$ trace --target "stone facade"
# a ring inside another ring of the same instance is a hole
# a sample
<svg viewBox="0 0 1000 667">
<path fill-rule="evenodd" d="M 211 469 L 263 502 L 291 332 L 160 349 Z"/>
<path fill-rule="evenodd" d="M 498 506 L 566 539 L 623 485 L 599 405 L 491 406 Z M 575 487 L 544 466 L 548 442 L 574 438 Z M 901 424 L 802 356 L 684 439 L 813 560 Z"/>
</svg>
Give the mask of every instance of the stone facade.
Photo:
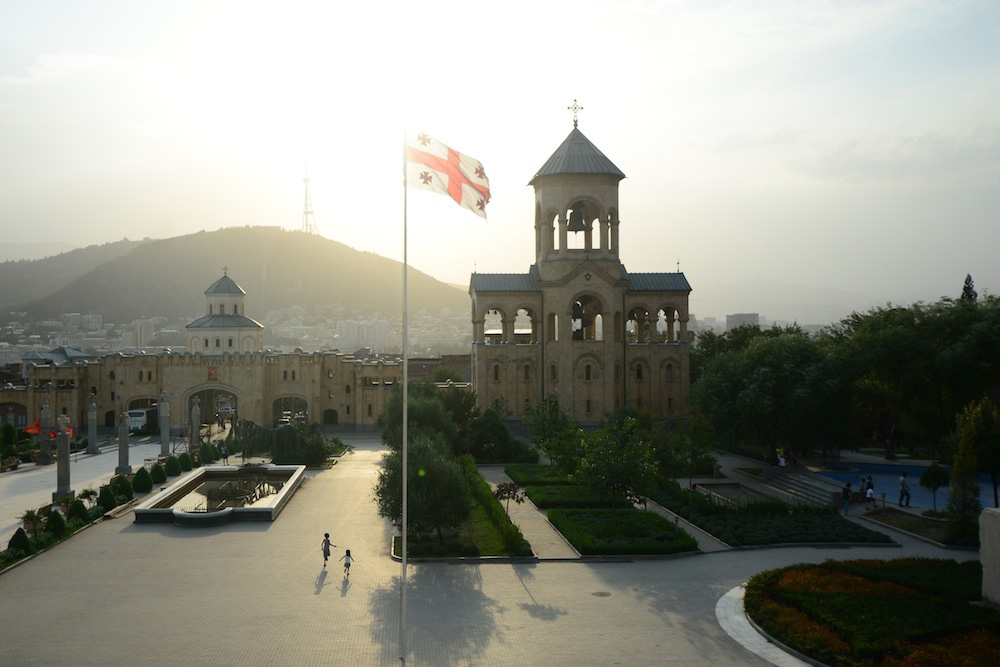
<svg viewBox="0 0 1000 667">
<path fill-rule="evenodd" d="M 202 397 L 203 422 L 214 420 L 214 407 L 205 404 L 205 396 L 223 396 L 236 416 L 267 426 L 277 421 L 286 410 L 306 413 L 310 422 L 355 426 L 359 430 L 374 428 L 393 387 L 402 380 L 402 365 L 397 361 L 363 358 L 334 351 L 307 353 L 277 353 L 262 350 L 262 326 L 243 314 L 243 290 L 226 276 L 212 286 L 225 289 L 206 291 L 208 314 L 187 326 L 195 351 L 106 355 L 100 358 L 74 357 L 32 360 L 25 366 L 26 386 L 0 388 L 0 405 L 4 406 L 4 420 L 30 424 L 40 415 L 46 396 L 53 415 L 67 415 L 80 434 L 88 425 L 87 415 L 92 393 L 96 397 L 97 419 L 100 426 L 116 426 L 124 410 L 154 406 L 164 392 L 168 399 L 171 431 L 188 431 L 194 397 Z M 210 341 L 205 354 L 204 339 Z"/>
<path fill-rule="evenodd" d="M 535 188 L 535 262 L 526 274 L 472 274 L 470 288 L 473 326 L 472 381 L 482 407 L 501 402 L 515 417 L 526 417 L 529 406 L 548 396 L 554 399 L 580 423 L 597 423 L 609 411 L 627 406 L 668 419 L 688 414 L 689 367 L 688 300 L 691 289 L 683 273 L 628 273 L 619 256 L 619 181 L 625 177 L 576 127 L 529 183 Z"/>
</svg>

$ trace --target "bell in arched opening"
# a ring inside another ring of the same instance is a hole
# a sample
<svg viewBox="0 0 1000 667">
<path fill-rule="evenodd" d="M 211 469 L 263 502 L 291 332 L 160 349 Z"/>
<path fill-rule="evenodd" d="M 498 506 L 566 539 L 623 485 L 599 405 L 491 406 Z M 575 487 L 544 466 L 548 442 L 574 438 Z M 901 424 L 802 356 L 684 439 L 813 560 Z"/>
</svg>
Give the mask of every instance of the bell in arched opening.
<svg viewBox="0 0 1000 667">
<path fill-rule="evenodd" d="M 576 206 L 571 210 L 569 222 L 567 229 L 568 232 L 576 232 L 585 231 L 587 227 L 584 221 L 583 206 Z"/>
</svg>

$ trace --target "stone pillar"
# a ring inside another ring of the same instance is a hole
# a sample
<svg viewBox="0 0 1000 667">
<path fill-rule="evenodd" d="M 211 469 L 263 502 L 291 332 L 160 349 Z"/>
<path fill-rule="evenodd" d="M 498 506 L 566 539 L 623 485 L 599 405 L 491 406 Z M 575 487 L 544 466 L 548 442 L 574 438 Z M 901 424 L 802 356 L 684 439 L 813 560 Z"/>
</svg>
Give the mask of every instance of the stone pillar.
<svg viewBox="0 0 1000 667">
<path fill-rule="evenodd" d="M 120 418 L 118 438 L 119 442 L 119 464 L 115 471 L 115 475 L 124 475 L 131 474 L 132 469 L 129 464 L 129 457 L 128 444 L 129 428 L 128 415 L 127 411 L 123 411 Z"/>
<path fill-rule="evenodd" d="M 1000 509 L 992 508 L 984 508 L 980 514 L 979 520 L 980 540 L 980 558 L 983 570 L 982 587 L 982 593 L 984 600 L 996 604 L 1000 604 Z"/>
<path fill-rule="evenodd" d="M 188 449 L 192 454 L 201 443 L 200 439 L 201 417 L 200 398 L 196 396 L 193 400 L 193 406 L 191 412 L 191 428 Z"/>
<path fill-rule="evenodd" d="M 91 393 L 90 402 L 88 409 L 88 444 L 86 454 L 100 454 L 97 439 L 97 416 L 96 395 Z"/>
<path fill-rule="evenodd" d="M 57 450 L 57 489 L 52 496 L 54 503 L 60 498 L 68 496 L 75 496 L 75 492 L 70 487 L 70 449 L 69 436 L 67 430 L 70 420 L 66 415 L 60 415 L 58 419 Z"/>
<path fill-rule="evenodd" d="M 41 432 L 39 436 L 40 454 L 38 461 L 38 465 L 47 465 L 52 463 L 51 444 L 49 435 L 53 428 L 51 407 L 50 407 L 48 394 L 43 396 L 43 405 L 41 415 Z"/>
<path fill-rule="evenodd" d="M 161 447 L 160 456 L 169 456 L 170 452 L 170 422 L 169 405 L 166 393 L 161 393 L 159 397 L 159 418 Z"/>
<path fill-rule="evenodd" d="M 560 215 L 558 219 L 559 237 L 559 253 L 566 251 L 568 239 L 567 221 L 564 215 Z"/>
</svg>

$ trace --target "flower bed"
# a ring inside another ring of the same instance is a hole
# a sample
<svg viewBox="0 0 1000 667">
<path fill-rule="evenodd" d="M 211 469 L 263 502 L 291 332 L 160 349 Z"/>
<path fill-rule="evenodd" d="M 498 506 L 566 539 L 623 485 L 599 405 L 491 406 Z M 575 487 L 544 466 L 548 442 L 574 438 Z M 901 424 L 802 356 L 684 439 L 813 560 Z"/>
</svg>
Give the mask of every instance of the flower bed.
<svg viewBox="0 0 1000 667">
<path fill-rule="evenodd" d="M 1000 613 L 969 603 L 969 596 L 982 585 L 980 563 L 958 563 L 954 561 L 909 558 L 889 561 L 869 560 L 825 563 L 820 565 L 798 565 L 757 574 L 746 584 L 745 611 L 766 632 L 794 649 L 830 665 L 930 665 L 935 664 L 993 665 L 1000 647 Z M 958 651 L 948 654 L 949 647 Z M 934 656 L 946 658 L 937 662 Z"/>
<path fill-rule="evenodd" d="M 676 513 L 727 544 L 737 546 L 800 543 L 842 543 L 847 542 L 888 543 L 892 541 L 888 536 L 848 521 L 839 515 L 835 509 L 801 505 L 791 505 L 776 499 L 749 502 L 739 505 L 717 503 L 699 493 L 683 489 L 677 484 L 672 482 L 663 486 L 650 496 L 654 501 Z"/>
</svg>

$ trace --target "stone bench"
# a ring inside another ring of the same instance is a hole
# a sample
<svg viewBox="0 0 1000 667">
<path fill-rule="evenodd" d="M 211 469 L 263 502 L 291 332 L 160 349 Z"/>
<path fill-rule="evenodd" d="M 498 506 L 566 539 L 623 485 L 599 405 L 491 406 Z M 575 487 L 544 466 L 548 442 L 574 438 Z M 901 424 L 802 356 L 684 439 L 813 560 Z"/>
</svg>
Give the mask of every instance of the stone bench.
<svg viewBox="0 0 1000 667">
<path fill-rule="evenodd" d="M 6 459 L 0 460 L 0 472 L 5 472 L 8 470 L 17 470 L 21 462 L 19 457 L 13 456 Z"/>
</svg>

